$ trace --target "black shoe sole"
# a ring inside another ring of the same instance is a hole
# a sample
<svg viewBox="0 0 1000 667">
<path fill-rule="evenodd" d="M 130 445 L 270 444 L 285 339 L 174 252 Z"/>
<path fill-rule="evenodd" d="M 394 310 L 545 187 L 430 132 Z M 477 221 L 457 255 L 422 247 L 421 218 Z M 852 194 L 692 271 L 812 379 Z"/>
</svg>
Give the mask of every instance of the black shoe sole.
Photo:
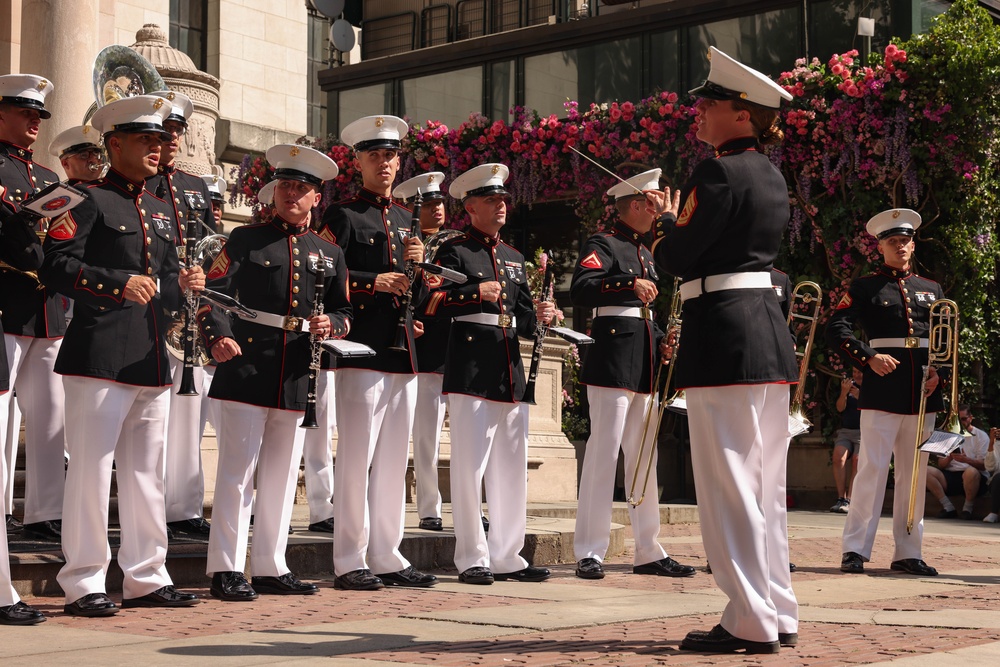
<svg viewBox="0 0 1000 667">
<path fill-rule="evenodd" d="M 71 605 L 64 605 L 64 612 L 68 615 L 87 618 L 105 617 L 114 615 L 118 613 L 119 609 L 118 607 L 108 609 L 88 610 L 82 610 L 71 608 Z"/>
<path fill-rule="evenodd" d="M 385 587 L 421 588 L 428 588 L 434 586 L 437 582 L 437 580 L 422 583 L 404 582 L 393 581 L 383 578 L 382 575 L 376 575 L 381 578 Z"/>
<path fill-rule="evenodd" d="M 793 647 L 797 646 L 798 638 L 798 633 L 778 633 L 778 642 L 780 646 L 785 647 Z"/>
<path fill-rule="evenodd" d="M 688 572 L 679 573 L 665 572 L 657 570 L 646 570 L 633 567 L 633 574 L 642 575 L 662 576 L 674 578 L 682 578 L 694 576 L 696 572 L 695 570 Z"/>
<path fill-rule="evenodd" d="M 583 573 L 578 570 L 575 572 L 575 576 L 582 579 L 591 580 L 599 580 L 605 578 L 605 572 Z"/>
<path fill-rule="evenodd" d="M 704 642 L 683 640 L 680 645 L 680 649 L 705 653 L 735 653 L 743 650 L 747 655 L 754 654 L 779 654 L 780 646 L 778 642 L 757 642 L 735 639 L 725 643 Z"/>
<path fill-rule="evenodd" d="M 182 601 L 162 603 L 157 603 L 135 599 L 126 599 L 122 601 L 121 608 L 182 608 L 195 606 L 200 603 L 200 599 L 196 598 L 195 599 Z"/>
<path fill-rule="evenodd" d="M 209 591 L 211 596 L 222 601 L 231 602 L 249 602 L 258 599 L 259 594 L 255 592 L 253 596 L 235 596 L 226 594 L 213 589 Z"/>
<path fill-rule="evenodd" d="M 254 585 L 254 590 L 260 595 L 312 595 L 318 593 L 318 588 L 302 590 L 292 590 L 280 588 L 275 588 L 259 585 Z"/>
<path fill-rule="evenodd" d="M 385 584 L 358 586 L 349 586 L 339 583 L 335 579 L 334 584 L 334 590 L 357 591 L 373 591 L 385 589 Z"/>
<path fill-rule="evenodd" d="M 551 574 L 543 577 L 538 577 L 524 578 L 513 576 L 501 575 L 494 573 L 494 581 L 512 581 L 530 583 L 539 583 L 545 581 L 551 577 Z"/>
</svg>

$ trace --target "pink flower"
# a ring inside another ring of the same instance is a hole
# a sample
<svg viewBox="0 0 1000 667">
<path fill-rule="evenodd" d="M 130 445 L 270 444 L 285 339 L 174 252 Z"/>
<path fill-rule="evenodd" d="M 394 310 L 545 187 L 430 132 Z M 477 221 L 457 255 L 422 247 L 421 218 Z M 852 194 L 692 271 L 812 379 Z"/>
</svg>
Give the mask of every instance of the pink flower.
<svg viewBox="0 0 1000 667">
<path fill-rule="evenodd" d="M 837 63 L 831 69 L 831 74 L 839 76 L 844 72 L 844 68 L 841 64 Z"/>
</svg>

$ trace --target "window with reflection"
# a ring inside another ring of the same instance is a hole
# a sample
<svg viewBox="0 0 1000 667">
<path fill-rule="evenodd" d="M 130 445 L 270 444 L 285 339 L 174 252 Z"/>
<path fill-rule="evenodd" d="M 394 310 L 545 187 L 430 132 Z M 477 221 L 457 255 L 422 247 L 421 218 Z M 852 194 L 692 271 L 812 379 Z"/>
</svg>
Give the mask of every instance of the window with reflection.
<svg viewBox="0 0 1000 667">
<path fill-rule="evenodd" d="M 309 135 L 320 137 L 327 134 L 327 94 L 320 88 L 318 74 L 320 70 L 326 69 L 329 51 L 329 32 L 330 22 L 326 17 L 313 12 L 309 12 L 308 19 L 308 52 L 307 131 Z"/>
<path fill-rule="evenodd" d="M 489 64 L 490 70 L 490 110 L 489 115 L 492 120 L 511 120 L 510 110 L 515 105 L 515 64 L 513 60 Z"/>
<path fill-rule="evenodd" d="M 427 120 L 434 120 L 442 122 L 450 128 L 455 127 L 467 120 L 470 114 L 483 112 L 483 78 L 482 67 L 476 67 L 451 71 L 402 81 L 400 104 L 401 114 L 414 123 L 425 125 Z"/>
<path fill-rule="evenodd" d="M 821 0 L 810 3 L 808 20 L 810 57 L 816 57 L 825 64 L 833 55 L 856 49 L 861 53 L 865 39 L 857 34 L 858 18 L 862 16 L 875 19 L 875 34 L 871 42 L 873 50 L 880 51 L 888 44 L 893 32 L 891 21 L 893 0 Z"/>
<path fill-rule="evenodd" d="M 391 83 L 384 83 L 360 88 L 340 91 L 338 95 L 338 124 L 337 131 L 338 137 L 343 128 L 355 120 L 365 116 L 389 113 L 391 101 Z"/>
<path fill-rule="evenodd" d="M 678 91 L 681 85 L 680 80 L 680 66 L 679 33 L 676 29 L 650 35 L 649 87 L 648 93 L 657 90 Z"/>
<path fill-rule="evenodd" d="M 208 6 L 207 0 L 170 0 L 169 9 L 169 42 L 171 46 L 187 54 L 201 71 L 205 71 L 207 67 L 207 40 Z"/>
<path fill-rule="evenodd" d="M 739 61 L 768 75 L 775 76 L 789 69 L 797 58 L 801 57 L 804 51 L 803 42 L 801 8 L 793 7 L 710 23 L 688 28 L 688 41 L 689 83 L 693 86 L 704 80 L 709 72 L 709 63 L 706 56 L 710 46 L 714 46 Z"/>
<path fill-rule="evenodd" d="M 564 103 L 568 100 L 578 100 L 582 109 L 593 102 L 600 103 L 640 99 L 642 95 L 641 74 L 641 41 L 639 37 L 620 40 L 525 58 L 525 105 L 544 115 L 555 114 L 560 117 L 565 115 Z"/>
</svg>

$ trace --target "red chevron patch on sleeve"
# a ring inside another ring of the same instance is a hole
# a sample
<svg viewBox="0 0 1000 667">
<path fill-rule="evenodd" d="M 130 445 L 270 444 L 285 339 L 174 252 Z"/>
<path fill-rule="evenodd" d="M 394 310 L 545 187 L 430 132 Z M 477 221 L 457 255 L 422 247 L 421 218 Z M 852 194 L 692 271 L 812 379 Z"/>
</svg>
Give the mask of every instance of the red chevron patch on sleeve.
<svg viewBox="0 0 1000 667">
<path fill-rule="evenodd" d="M 593 269 L 599 269 L 603 267 L 600 259 L 595 250 L 593 251 L 585 257 L 579 262 L 582 267 Z"/>
<path fill-rule="evenodd" d="M 207 275 L 207 279 L 212 279 L 221 277 L 225 275 L 230 265 L 230 260 L 225 249 L 220 253 L 216 258 L 211 266 L 209 273 Z"/>
<path fill-rule="evenodd" d="M 677 220 L 675 227 L 681 227 L 686 226 L 689 222 L 696 209 L 698 204 L 696 192 L 696 188 L 693 188 L 685 201 L 685 204 L 681 213 Z"/>
<path fill-rule="evenodd" d="M 334 235 L 328 227 L 323 227 L 317 234 L 324 240 L 331 243 L 337 243 Z"/>
<path fill-rule="evenodd" d="M 75 236 L 77 229 L 77 225 L 68 211 L 55 219 L 50 225 L 47 234 L 53 239 L 59 241 L 65 241 L 71 239 Z"/>
<path fill-rule="evenodd" d="M 838 303 L 836 309 L 842 309 L 850 307 L 852 303 L 851 297 L 849 293 L 845 293 Z"/>
</svg>

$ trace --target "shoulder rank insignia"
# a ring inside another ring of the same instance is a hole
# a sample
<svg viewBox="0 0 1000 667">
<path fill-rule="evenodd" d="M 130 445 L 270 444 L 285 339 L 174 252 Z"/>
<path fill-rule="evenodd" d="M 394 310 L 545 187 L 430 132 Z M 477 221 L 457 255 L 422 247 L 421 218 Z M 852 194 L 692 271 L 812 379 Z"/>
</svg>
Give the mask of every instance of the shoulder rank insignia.
<svg viewBox="0 0 1000 667">
<path fill-rule="evenodd" d="M 602 264 L 599 257 L 595 251 L 593 251 L 580 261 L 580 265 L 583 267 L 593 269 L 602 269 Z"/>
<path fill-rule="evenodd" d="M 213 262 L 207 276 L 208 279 L 218 278 L 224 276 L 227 272 L 230 265 L 230 260 L 225 249 L 223 249 Z"/>
<path fill-rule="evenodd" d="M 849 293 L 845 293 L 840 300 L 837 305 L 836 309 L 842 309 L 850 307 L 852 303 L 851 297 Z"/>
<path fill-rule="evenodd" d="M 68 210 L 51 222 L 48 231 L 48 236 L 57 241 L 65 241 L 71 239 L 75 236 L 77 229 L 77 225 Z"/>
<path fill-rule="evenodd" d="M 691 190 L 691 191 L 685 201 L 685 205 L 678 218 L 675 227 L 681 227 L 686 226 L 689 222 L 696 209 L 698 204 L 696 192 L 696 187 Z"/>
</svg>

